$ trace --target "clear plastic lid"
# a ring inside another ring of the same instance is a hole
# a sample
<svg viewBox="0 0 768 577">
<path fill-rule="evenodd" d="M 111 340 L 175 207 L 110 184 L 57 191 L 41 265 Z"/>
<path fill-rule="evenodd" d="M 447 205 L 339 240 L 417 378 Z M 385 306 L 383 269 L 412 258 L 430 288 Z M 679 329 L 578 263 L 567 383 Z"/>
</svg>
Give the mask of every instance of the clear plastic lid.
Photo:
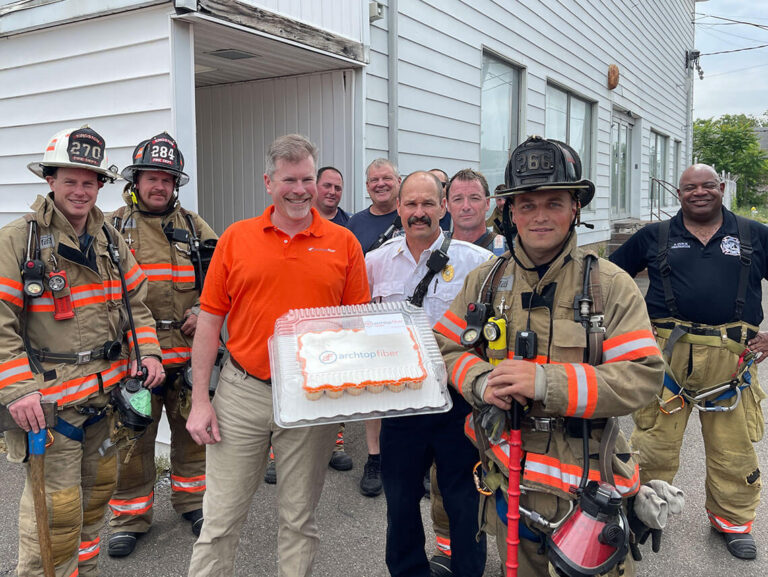
<svg viewBox="0 0 768 577">
<path fill-rule="evenodd" d="M 446 370 L 429 322 L 422 309 L 404 302 L 290 310 L 276 321 L 274 334 L 269 341 L 275 421 L 281 428 L 407 415 L 444 412 L 450 410 L 452 403 L 446 387 L 447 379 Z"/>
</svg>

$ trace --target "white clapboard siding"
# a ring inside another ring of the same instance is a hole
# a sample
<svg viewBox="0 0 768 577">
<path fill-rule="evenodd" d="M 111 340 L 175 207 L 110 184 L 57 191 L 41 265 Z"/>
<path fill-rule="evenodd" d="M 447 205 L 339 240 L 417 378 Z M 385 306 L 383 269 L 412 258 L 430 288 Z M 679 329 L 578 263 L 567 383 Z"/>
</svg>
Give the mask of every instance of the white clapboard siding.
<svg viewBox="0 0 768 577">
<path fill-rule="evenodd" d="M 362 42 L 363 38 L 363 22 L 367 23 L 368 11 L 368 0 L 238 0 L 242 4 L 258 7 L 342 36 Z"/>
<path fill-rule="evenodd" d="M 690 155 L 685 129 L 687 119 L 685 51 L 693 46 L 692 1 L 645 0 L 634 4 L 604 0 L 574 0 L 562 2 L 426 0 L 408 1 L 398 1 L 398 50 L 397 161 L 403 173 L 440 165 L 450 173 L 460 168 L 479 166 L 480 138 L 481 67 L 484 48 L 521 68 L 521 137 L 544 133 L 546 88 L 551 82 L 592 102 L 592 156 L 589 170 L 598 187 L 588 219 L 598 225 L 595 232 L 581 232 L 583 242 L 591 242 L 607 238 L 610 213 L 610 124 L 614 108 L 631 112 L 636 119 L 638 169 L 633 173 L 634 193 L 643 195 L 634 212 L 647 212 L 648 133 L 652 129 L 669 136 L 668 175 L 672 177 L 674 140 L 682 141 L 682 164 Z M 371 63 L 366 69 L 366 104 L 377 112 L 366 117 L 366 158 L 391 155 L 387 134 L 389 123 L 388 91 L 387 32 L 392 15 L 385 9 L 385 18 L 371 25 L 370 45 Z M 608 64 L 618 64 L 622 80 L 613 92 L 606 88 Z"/>
<path fill-rule="evenodd" d="M 332 165 L 341 170 L 346 183 L 352 182 L 354 159 L 352 115 L 355 88 L 353 71 L 346 70 L 202 88 L 196 90 L 199 211 L 204 219 L 220 232 L 233 222 L 258 215 L 271 203 L 264 186 L 263 177 L 267 147 L 277 136 L 297 132 L 309 137 L 319 148 L 319 166 Z M 342 200 L 341 207 L 351 212 L 353 205 L 353 195 L 349 187 Z"/>
<path fill-rule="evenodd" d="M 49 138 L 59 130 L 89 124 L 106 139 L 109 161 L 121 168 L 128 164 L 134 147 L 140 141 L 163 130 L 173 131 L 171 108 L 172 93 L 169 15 L 173 7 L 162 6 L 79 22 L 7 37 L 0 42 L 0 202 L 0 226 L 27 211 L 35 196 L 49 190 L 45 183 L 26 169 L 27 163 L 41 159 Z M 109 211 L 119 205 L 123 182 L 105 185 L 100 193 L 99 206 Z"/>
</svg>

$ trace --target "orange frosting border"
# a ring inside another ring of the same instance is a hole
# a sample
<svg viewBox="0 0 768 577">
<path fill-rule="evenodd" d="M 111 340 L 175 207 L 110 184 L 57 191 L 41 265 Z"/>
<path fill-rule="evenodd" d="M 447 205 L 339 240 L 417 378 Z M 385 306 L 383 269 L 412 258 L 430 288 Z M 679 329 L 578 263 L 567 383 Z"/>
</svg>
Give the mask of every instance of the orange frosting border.
<svg viewBox="0 0 768 577">
<path fill-rule="evenodd" d="M 423 382 L 427 376 L 427 372 L 423 364 L 423 359 L 413 332 L 410 327 L 406 327 L 418 357 L 418 367 L 421 371 L 421 376 L 412 377 L 404 377 L 400 379 L 374 380 L 369 380 L 358 383 L 343 383 L 339 385 L 326 384 L 315 386 L 308 385 L 308 380 L 309 376 L 306 370 L 306 360 L 301 356 L 302 342 L 302 337 L 311 334 L 315 335 L 327 332 L 337 332 L 346 331 L 357 332 L 365 330 L 363 329 L 328 329 L 317 332 L 304 333 L 298 337 L 297 359 L 301 367 L 301 371 L 303 378 L 302 388 L 309 393 L 328 391 L 342 392 L 347 389 L 353 388 L 364 389 L 368 386 L 405 385 L 410 382 Z"/>
</svg>

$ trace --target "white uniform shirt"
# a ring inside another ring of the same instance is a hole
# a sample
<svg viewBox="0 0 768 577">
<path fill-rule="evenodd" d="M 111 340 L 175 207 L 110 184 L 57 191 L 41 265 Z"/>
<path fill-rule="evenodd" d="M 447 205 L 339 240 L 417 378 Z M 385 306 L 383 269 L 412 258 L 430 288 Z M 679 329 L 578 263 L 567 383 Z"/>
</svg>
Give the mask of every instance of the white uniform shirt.
<svg viewBox="0 0 768 577">
<path fill-rule="evenodd" d="M 432 252 L 440 249 L 444 239 L 442 231 L 430 248 L 422 252 L 417 263 L 406 245 L 406 236 L 390 239 L 379 248 L 368 253 L 365 258 L 372 302 L 394 302 L 403 301 L 412 296 L 415 289 L 427 273 L 427 262 Z M 462 287 L 467 274 L 479 265 L 493 257 L 492 253 L 473 244 L 453 239 L 448 248 L 449 261 L 443 271 L 436 274 L 431 281 L 423 302 L 423 309 L 432 326 L 442 317 Z"/>
</svg>

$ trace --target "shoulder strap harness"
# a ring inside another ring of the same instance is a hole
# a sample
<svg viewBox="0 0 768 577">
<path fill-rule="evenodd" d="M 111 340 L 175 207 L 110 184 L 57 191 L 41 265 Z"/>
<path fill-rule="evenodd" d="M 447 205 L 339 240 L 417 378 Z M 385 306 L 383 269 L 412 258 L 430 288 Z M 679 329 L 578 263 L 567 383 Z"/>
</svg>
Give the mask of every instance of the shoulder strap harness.
<svg viewBox="0 0 768 577">
<path fill-rule="evenodd" d="M 441 271 L 445 267 L 449 260 L 448 251 L 451 241 L 451 236 L 444 232 L 444 239 L 439 249 L 432 252 L 427 262 L 427 273 L 421 280 L 415 289 L 413 295 L 407 300 L 416 307 L 422 307 L 424 298 L 426 295 L 429 285 L 436 274 Z"/>
</svg>

